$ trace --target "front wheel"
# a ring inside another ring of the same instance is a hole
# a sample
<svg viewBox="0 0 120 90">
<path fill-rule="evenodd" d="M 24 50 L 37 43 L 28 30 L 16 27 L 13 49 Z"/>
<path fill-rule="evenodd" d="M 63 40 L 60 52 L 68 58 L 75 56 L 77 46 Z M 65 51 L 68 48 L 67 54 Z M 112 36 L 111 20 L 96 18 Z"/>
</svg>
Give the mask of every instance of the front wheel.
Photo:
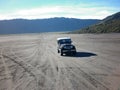
<svg viewBox="0 0 120 90">
<path fill-rule="evenodd" d="M 61 51 L 61 56 L 63 56 L 63 53 Z"/>
<path fill-rule="evenodd" d="M 59 53 L 60 53 L 59 49 L 58 52 Z"/>
<path fill-rule="evenodd" d="M 74 57 L 76 54 L 76 52 L 73 52 Z"/>
</svg>

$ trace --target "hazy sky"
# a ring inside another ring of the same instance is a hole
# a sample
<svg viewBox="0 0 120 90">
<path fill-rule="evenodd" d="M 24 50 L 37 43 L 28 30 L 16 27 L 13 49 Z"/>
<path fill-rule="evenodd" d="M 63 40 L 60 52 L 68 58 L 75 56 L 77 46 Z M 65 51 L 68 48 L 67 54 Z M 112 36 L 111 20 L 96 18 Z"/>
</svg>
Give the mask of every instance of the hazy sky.
<svg viewBox="0 0 120 90">
<path fill-rule="evenodd" d="M 89 19 L 102 19 L 106 17 L 107 16 L 120 11 L 120 0 L 0 0 L 0 20 L 5 19 L 13 19 L 17 18 L 32 19 L 44 18 L 57 17 L 67 17 L 72 18 Z"/>
</svg>

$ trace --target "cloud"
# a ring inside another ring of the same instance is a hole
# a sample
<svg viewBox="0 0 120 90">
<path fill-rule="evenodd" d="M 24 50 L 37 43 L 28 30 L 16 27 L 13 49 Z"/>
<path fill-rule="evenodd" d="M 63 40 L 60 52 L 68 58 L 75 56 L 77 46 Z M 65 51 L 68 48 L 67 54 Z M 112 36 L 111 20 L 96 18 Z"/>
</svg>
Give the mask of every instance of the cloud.
<svg viewBox="0 0 120 90">
<path fill-rule="evenodd" d="M 75 7 L 71 6 L 49 6 L 47 7 L 42 7 L 30 9 L 25 9 L 9 13 L 6 14 L 2 13 L 0 15 L 0 19 L 13 19 L 17 18 L 32 19 L 44 18 L 59 17 L 65 17 L 74 18 L 89 19 L 102 19 L 109 15 L 113 14 L 114 12 L 112 11 L 115 11 L 111 8 L 105 7 L 87 7 L 73 6 Z"/>
</svg>

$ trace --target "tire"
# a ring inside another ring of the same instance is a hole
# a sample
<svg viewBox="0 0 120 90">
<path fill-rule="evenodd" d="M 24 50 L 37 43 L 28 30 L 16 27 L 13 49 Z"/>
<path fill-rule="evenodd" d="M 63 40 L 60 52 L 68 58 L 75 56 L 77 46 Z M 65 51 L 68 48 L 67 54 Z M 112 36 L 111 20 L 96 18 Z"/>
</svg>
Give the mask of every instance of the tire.
<svg viewBox="0 0 120 90">
<path fill-rule="evenodd" d="M 61 56 L 63 56 L 63 53 L 61 51 Z"/>
<path fill-rule="evenodd" d="M 74 57 L 76 54 L 76 52 L 73 52 Z"/>
<path fill-rule="evenodd" d="M 59 53 L 60 53 L 59 49 L 58 52 Z"/>
</svg>

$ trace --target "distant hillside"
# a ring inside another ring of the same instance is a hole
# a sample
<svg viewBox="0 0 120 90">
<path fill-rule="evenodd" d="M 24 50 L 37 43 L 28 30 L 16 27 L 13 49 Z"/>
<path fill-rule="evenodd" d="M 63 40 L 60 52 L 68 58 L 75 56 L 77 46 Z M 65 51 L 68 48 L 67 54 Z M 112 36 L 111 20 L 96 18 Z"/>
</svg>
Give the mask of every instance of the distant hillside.
<svg viewBox="0 0 120 90">
<path fill-rule="evenodd" d="M 84 28 L 85 27 L 96 23 L 100 21 L 101 20 L 87 19 L 78 19 L 70 18 L 66 18 L 60 17 L 62 18 L 57 18 L 41 19 L 32 20 L 20 19 L 8 20 L 4 20 L 0 21 L 0 34 L 4 34 L 17 33 L 32 33 L 47 32 L 52 32 L 67 31 L 72 31 L 78 29 Z"/>
<path fill-rule="evenodd" d="M 120 12 L 114 14 L 110 16 L 109 16 L 104 19 L 99 23 L 91 26 L 89 26 L 80 30 L 74 31 L 71 33 L 112 33 L 112 32 L 116 33 L 120 33 Z"/>
</svg>

